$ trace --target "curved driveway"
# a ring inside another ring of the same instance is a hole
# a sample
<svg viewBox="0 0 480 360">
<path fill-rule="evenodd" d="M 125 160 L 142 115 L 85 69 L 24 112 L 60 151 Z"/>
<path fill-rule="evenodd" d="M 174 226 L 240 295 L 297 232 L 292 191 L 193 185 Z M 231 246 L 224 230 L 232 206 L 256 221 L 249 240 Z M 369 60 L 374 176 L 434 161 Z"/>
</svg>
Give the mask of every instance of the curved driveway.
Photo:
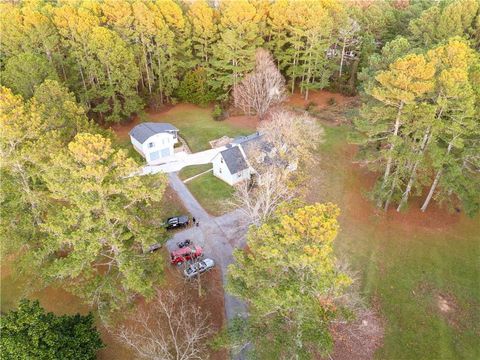
<svg viewBox="0 0 480 360">
<path fill-rule="evenodd" d="M 208 214 L 199 203 L 180 179 L 176 173 L 170 173 L 168 176 L 170 184 L 182 201 L 185 206 L 192 216 L 199 220 L 199 226 L 190 228 L 176 233 L 167 243 L 167 249 L 172 250 L 177 248 L 176 244 L 186 239 L 195 239 L 196 243 L 203 247 L 208 257 L 212 257 L 220 267 L 222 274 L 223 284 L 225 289 L 227 268 L 233 261 L 232 251 L 236 248 L 243 248 L 246 243 L 246 234 L 248 227 L 248 223 L 242 211 L 238 209 L 218 217 L 213 217 Z M 247 311 L 245 303 L 234 297 L 224 292 L 224 299 L 226 316 L 228 323 L 236 316 L 247 317 Z M 245 358 L 244 350 L 234 357 L 240 360 Z"/>
</svg>

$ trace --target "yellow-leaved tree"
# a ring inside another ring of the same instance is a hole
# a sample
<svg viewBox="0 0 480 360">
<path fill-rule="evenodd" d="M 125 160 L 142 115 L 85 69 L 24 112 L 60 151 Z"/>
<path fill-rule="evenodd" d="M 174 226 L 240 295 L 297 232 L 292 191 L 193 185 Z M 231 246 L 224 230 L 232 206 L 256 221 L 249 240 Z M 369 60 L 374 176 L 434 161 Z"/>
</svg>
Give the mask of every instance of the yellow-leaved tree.
<svg viewBox="0 0 480 360">
<path fill-rule="evenodd" d="M 245 301 L 249 307 L 249 318 L 236 324 L 239 332 L 235 334 L 241 342 L 253 344 L 255 354 L 260 358 L 284 359 L 297 357 L 306 359 L 311 358 L 313 353 L 328 353 L 332 347 L 332 337 L 329 330 L 329 323 L 341 314 L 343 307 L 338 300 L 352 282 L 348 275 L 339 270 L 333 252 L 333 242 L 339 230 L 337 219 L 340 210 L 332 203 L 322 204 L 304 205 L 295 200 L 279 207 L 271 219 L 259 227 L 254 226 L 249 230 L 246 250 L 236 250 L 234 254 L 236 262 L 229 266 L 227 291 Z"/>
</svg>

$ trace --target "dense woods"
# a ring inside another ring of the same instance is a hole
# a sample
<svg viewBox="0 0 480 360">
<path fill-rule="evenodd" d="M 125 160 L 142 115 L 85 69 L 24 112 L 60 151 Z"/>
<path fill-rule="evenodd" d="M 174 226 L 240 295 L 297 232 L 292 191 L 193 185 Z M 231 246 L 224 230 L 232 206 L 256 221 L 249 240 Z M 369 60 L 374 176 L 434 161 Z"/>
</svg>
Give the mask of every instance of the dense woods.
<svg viewBox="0 0 480 360">
<path fill-rule="evenodd" d="M 333 242 L 337 234 L 339 209 L 333 203 L 308 205 L 296 201 L 298 183 L 307 182 L 304 163 L 317 167 L 311 156 L 324 135 L 314 118 L 297 108 L 273 112 L 291 94 L 299 92 L 307 105 L 312 92 L 324 89 L 359 98 L 361 105 L 349 114 L 349 141 L 358 147 L 357 160 L 376 174 L 376 182 L 367 194 L 381 210 L 408 211 L 412 198 L 421 198 L 421 210 L 425 212 L 433 201 L 474 217 L 480 208 L 480 0 L 345 0 L 224 0 L 115 0 L 87 1 L 12 0 L 0 2 L 0 177 L 0 229 L 2 257 L 14 254 L 16 270 L 30 278 L 30 292 L 52 284 L 68 290 L 106 316 L 132 305 L 137 295 L 155 299 L 155 289 L 164 279 L 164 258 L 146 255 L 147 246 L 167 239 L 162 220 L 167 217 L 164 206 L 167 176 L 133 176 L 141 166 L 118 142 L 108 126 L 130 120 L 146 108 L 188 102 L 203 106 L 215 103 L 213 118 L 218 121 L 229 108 L 258 116 L 260 133 L 291 163 L 299 164 L 293 186 L 288 172 L 266 167 L 263 185 L 255 187 L 246 182 L 236 188 L 237 205 L 247 210 L 252 225 L 248 234 L 248 252 L 236 250 L 227 276 L 229 291 L 249 304 L 250 318 L 238 324 L 229 342 L 253 345 L 259 358 L 311 358 L 312 353 L 327 354 L 334 348 L 329 323 L 350 314 L 338 299 L 344 297 L 352 281 L 350 275 L 339 268 L 333 253 Z M 92 327 L 92 316 L 55 319 L 34 303 L 22 302 L 19 311 L 6 315 L 13 323 L 23 312 L 36 314 L 52 323 L 80 323 L 83 340 L 90 344 L 81 358 L 91 358 L 101 344 L 95 331 L 88 337 L 84 333 Z M 12 331 L 11 342 L 1 342 L 13 354 L 17 345 L 31 342 L 6 322 L 1 331 Z M 134 329 L 126 333 L 133 347 L 145 341 Z M 209 329 L 199 337 L 202 341 L 214 331 Z M 202 327 L 206 318 L 193 316 Z M 150 322 L 138 323 L 147 329 Z"/>
<path fill-rule="evenodd" d="M 1 171 L 2 201 L 1 224 L 2 237 L 9 240 L 2 242 L 2 254 L 21 251 L 17 259 L 20 269 L 31 277 L 32 289 L 59 282 L 89 303 L 107 312 L 125 306 L 135 294 L 152 295 L 153 285 L 158 280 L 163 268 L 158 261 L 143 254 L 144 249 L 163 238 L 157 205 L 162 198 L 166 180 L 162 177 L 129 177 L 139 166 L 124 150 L 114 149 L 110 134 L 89 121 L 82 107 L 76 103 L 74 96 L 55 81 L 47 80 L 35 89 L 33 97 L 26 101 L 6 88 L 0 88 L 2 133 L 1 142 L 2 167 Z"/>
<path fill-rule="evenodd" d="M 32 96 L 33 88 L 45 79 L 61 79 L 94 117 L 105 122 L 118 122 L 141 110 L 145 103 L 160 104 L 178 99 L 203 103 L 214 99 L 226 101 L 231 90 L 254 66 L 256 48 L 263 47 L 271 51 L 292 92 L 298 88 L 308 99 L 309 90 L 329 87 L 352 94 L 356 92 L 358 72 L 366 68 L 370 57 L 398 35 L 408 36 L 416 49 L 425 51 L 433 45 L 455 35 L 469 38 L 472 46 L 478 48 L 480 40 L 478 25 L 478 4 L 476 0 L 465 0 L 433 6 L 429 1 L 396 2 L 378 1 L 369 2 L 320 0 L 316 1 L 294 1 L 282 0 L 274 2 L 239 0 L 211 4 L 204 0 L 183 3 L 171 0 L 99 1 L 52 2 L 39 0 L 0 4 L 2 83 L 25 97 Z M 185 81 L 190 84 L 191 98 L 185 91 Z M 205 95 L 200 99 L 195 94 L 196 87 Z"/>
</svg>

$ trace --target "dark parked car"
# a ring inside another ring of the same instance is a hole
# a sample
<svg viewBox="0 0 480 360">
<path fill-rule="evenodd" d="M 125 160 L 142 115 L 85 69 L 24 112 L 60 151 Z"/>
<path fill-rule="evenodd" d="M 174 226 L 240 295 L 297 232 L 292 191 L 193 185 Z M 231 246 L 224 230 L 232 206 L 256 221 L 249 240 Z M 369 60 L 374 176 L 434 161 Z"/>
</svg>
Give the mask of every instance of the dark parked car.
<svg viewBox="0 0 480 360">
<path fill-rule="evenodd" d="M 185 215 L 180 215 L 182 216 L 177 216 L 168 218 L 165 225 L 166 229 L 168 230 L 186 226 L 190 225 L 189 224 L 189 217 Z"/>
<path fill-rule="evenodd" d="M 180 248 L 180 249 L 185 247 L 191 245 L 192 243 L 190 239 L 187 239 L 181 242 L 177 243 L 178 248 Z"/>
</svg>

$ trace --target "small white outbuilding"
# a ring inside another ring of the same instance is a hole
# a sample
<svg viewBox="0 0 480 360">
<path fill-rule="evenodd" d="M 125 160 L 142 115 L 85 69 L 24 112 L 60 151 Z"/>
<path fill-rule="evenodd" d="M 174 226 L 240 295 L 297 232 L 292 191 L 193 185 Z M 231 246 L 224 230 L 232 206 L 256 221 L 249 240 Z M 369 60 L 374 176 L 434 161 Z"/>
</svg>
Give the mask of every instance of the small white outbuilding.
<svg viewBox="0 0 480 360">
<path fill-rule="evenodd" d="M 172 125 L 167 123 L 161 123 L 145 122 L 134 127 L 129 133 L 132 145 L 146 160 L 149 165 L 158 164 L 170 161 L 174 155 L 174 146 L 178 141 L 178 129 Z"/>
</svg>

